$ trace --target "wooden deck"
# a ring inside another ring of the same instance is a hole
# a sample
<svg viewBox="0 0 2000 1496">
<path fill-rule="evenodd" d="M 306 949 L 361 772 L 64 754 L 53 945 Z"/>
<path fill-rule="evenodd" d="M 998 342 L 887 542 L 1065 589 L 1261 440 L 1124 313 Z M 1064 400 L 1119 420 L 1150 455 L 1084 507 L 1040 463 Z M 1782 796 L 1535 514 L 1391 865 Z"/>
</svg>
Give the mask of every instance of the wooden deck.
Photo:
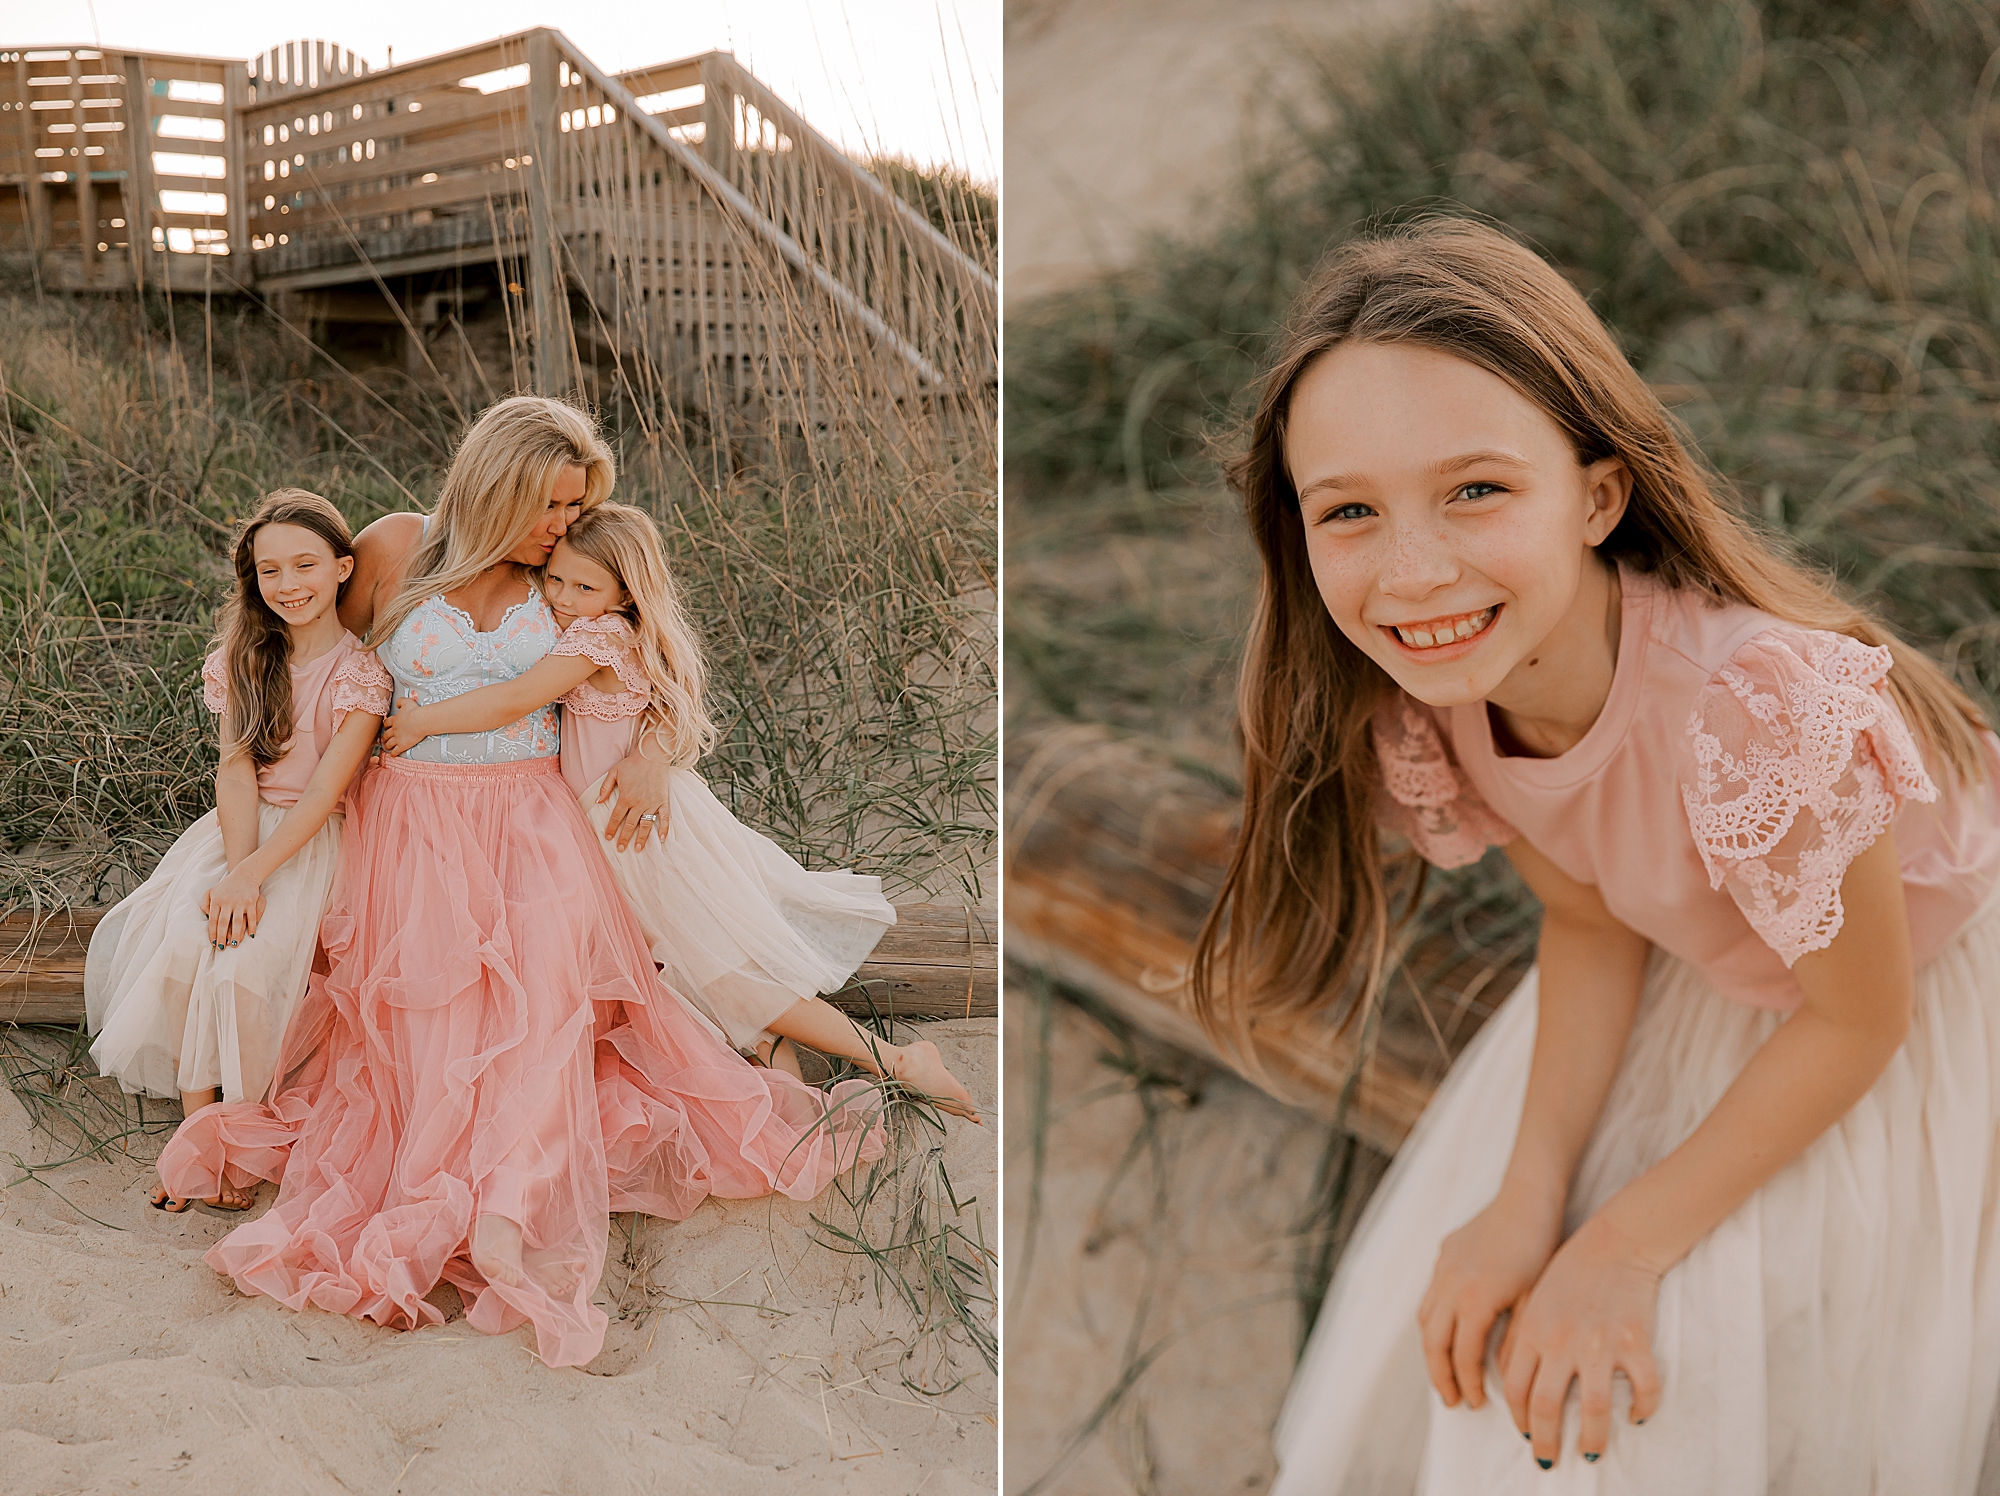
<svg viewBox="0 0 2000 1496">
<path fill-rule="evenodd" d="M 76 47 L 0 51 L 0 254 L 26 260 L 40 285 L 67 290 L 253 295 L 315 334 L 337 325 L 385 327 L 413 370 L 474 358 L 512 385 L 560 392 L 610 364 L 645 398 L 677 401 L 716 414 L 748 408 L 806 421 L 829 381 L 894 399 L 989 397 L 996 377 L 997 285 L 975 246 L 952 243 L 722 52 L 614 76 L 602 72 L 559 32 L 542 28 L 380 71 L 324 41 L 293 42 L 247 61 Z"/>
</svg>

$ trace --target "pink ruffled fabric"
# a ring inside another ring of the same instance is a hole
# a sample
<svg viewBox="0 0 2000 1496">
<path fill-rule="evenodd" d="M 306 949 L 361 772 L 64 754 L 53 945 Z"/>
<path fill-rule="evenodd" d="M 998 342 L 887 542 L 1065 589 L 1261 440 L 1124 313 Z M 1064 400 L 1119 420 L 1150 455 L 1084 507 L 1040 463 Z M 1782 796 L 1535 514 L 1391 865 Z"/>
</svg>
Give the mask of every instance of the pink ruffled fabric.
<svg viewBox="0 0 2000 1496">
<path fill-rule="evenodd" d="M 337 665 L 332 675 L 330 711 L 336 732 L 348 713 L 357 710 L 380 717 L 388 714 L 393 692 L 393 678 L 372 651 L 356 649 Z"/>
<path fill-rule="evenodd" d="M 573 656 L 587 658 L 599 666 L 613 669 L 628 692 L 650 696 L 651 685 L 634 654 L 636 638 L 629 621 L 615 614 L 607 614 L 596 618 L 575 620 L 548 653 L 554 656 Z"/>
<path fill-rule="evenodd" d="M 1477 862 L 1489 847 L 1513 842 L 1518 833 L 1487 806 L 1453 761 L 1432 717 L 1405 693 L 1397 692 L 1376 712 L 1372 726 L 1383 790 L 1377 801 L 1377 824 L 1407 839 L 1422 857 L 1437 867 L 1449 869 Z"/>
<path fill-rule="evenodd" d="M 227 669 L 223 650 L 217 649 L 205 657 L 201 672 L 204 705 L 209 712 L 218 715 L 224 714 L 227 704 Z"/>
<path fill-rule="evenodd" d="M 1743 644 L 1700 694 L 1686 728 L 1693 744 L 1690 773 L 1681 788 L 1691 830 L 1713 888 L 1726 889 L 1760 937 L 1790 966 L 1802 955 L 1829 946 L 1845 921 L 1839 886 L 1850 863 L 1879 837 L 1904 803 L 1939 798 L 1913 737 L 1882 684 L 1892 666 L 1891 652 L 1832 632 L 1777 626 Z"/>
<path fill-rule="evenodd" d="M 590 1301 L 601 1272 L 613 1209 L 684 1218 L 707 1196 L 816 1195 L 836 1173 L 883 1150 L 873 1088 L 854 1081 L 825 1096 L 782 1073 L 753 1067 L 712 1038 L 657 979 L 653 962 L 554 759 L 469 767 L 393 759 L 362 776 L 340 881 L 322 932 L 332 970 L 314 981 L 292 1029 L 269 1104 L 204 1107 L 184 1123 L 160 1158 L 160 1176 L 175 1196 L 213 1195 L 220 1180 L 280 1179 L 278 1203 L 213 1247 L 206 1259 L 245 1291 L 408 1328 L 442 1319 L 424 1297 L 442 1281 L 460 1289 L 473 1327 L 496 1334 L 532 1321 L 541 1358 L 552 1366 L 584 1364 L 601 1348 L 606 1318 Z"/>
</svg>

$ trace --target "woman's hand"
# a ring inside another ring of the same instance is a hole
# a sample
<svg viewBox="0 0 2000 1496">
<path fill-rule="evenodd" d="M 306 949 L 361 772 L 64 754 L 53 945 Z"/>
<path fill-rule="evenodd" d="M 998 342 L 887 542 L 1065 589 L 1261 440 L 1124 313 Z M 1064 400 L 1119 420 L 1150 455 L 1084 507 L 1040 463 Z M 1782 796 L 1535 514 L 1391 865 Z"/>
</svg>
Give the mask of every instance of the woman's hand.
<svg viewBox="0 0 2000 1496">
<path fill-rule="evenodd" d="M 1630 1420 L 1642 1423 L 1658 1406 L 1661 1385 L 1650 1345 L 1661 1274 L 1620 1230 L 1600 1215 L 1588 1222 L 1563 1244 L 1513 1319 L 1499 1354 L 1507 1400 L 1517 1427 L 1532 1440 L 1532 1454 L 1545 1470 L 1559 1457 L 1564 1407 L 1572 1380 L 1579 1382 L 1581 1418 L 1577 1447 L 1587 1461 L 1594 1461 L 1605 1451 L 1610 1431 L 1612 1372 L 1623 1371 L 1633 1390 Z"/>
<path fill-rule="evenodd" d="M 1560 1237 L 1560 1204 L 1550 1205 L 1505 1189 L 1487 1208 L 1443 1241 L 1429 1287 L 1417 1314 L 1430 1380 L 1447 1406 L 1457 1406 L 1462 1399 L 1475 1409 L 1485 1404 L 1484 1365 L 1488 1339 L 1498 1315 L 1523 1303 L 1557 1248 Z"/>
<path fill-rule="evenodd" d="M 628 755 L 604 775 L 598 801 L 599 805 L 616 795 L 618 799 L 604 833 L 606 839 L 615 839 L 618 850 L 643 850 L 652 834 L 665 838 L 668 828 L 668 808 L 671 765 L 636 753 Z"/>
<path fill-rule="evenodd" d="M 394 715 L 385 720 L 381 730 L 380 740 L 383 756 L 388 757 L 398 756 L 413 748 L 430 734 L 423 726 L 423 709 L 419 706 L 415 696 L 411 695 L 397 701 Z"/>
<path fill-rule="evenodd" d="M 212 946 L 219 948 L 233 947 L 255 934 L 267 906 L 258 883 L 240 870 L 232 870 L 204 895 L 201 907 L 209 920 L 209 938 Z"/>
</svg>

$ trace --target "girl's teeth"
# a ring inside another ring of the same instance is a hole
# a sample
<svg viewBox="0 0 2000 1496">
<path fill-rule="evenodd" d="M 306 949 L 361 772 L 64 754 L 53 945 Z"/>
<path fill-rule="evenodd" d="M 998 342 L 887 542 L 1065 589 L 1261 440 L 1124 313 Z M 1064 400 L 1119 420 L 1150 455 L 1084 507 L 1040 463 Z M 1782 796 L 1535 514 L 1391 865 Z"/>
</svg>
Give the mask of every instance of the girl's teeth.
<svg viewBox="0 0 2000 1496">
<path fill-rule="evenodd" d="M 1427 649 L 1469 638 L 1481 631 L 1491 619 L 1493 609 L 1489 608 L 1478 613 L 1464 616 L 1429 628 L 1409 628 L 1398 626 L 1397 631 L 1403 642 L 1417 648 Z"/>
</svg>

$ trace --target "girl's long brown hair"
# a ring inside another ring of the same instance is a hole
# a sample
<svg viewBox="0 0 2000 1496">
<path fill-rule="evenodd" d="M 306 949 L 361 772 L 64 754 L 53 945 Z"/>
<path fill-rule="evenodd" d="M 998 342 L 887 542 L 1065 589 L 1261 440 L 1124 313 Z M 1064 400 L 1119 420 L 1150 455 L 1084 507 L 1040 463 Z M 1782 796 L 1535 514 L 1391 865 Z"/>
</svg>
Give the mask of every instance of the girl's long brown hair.
<svg viewBox="0 0 2000 1496">
<path fill-rule="evenodd" d="M 611 572 L 627 597 L 618 611 L 632 626 L 637 637 L 637 659 L 650 684 L 651 700 L 637 738 L 639 752 L 658 745 L 669 764 L 690 765 L 713 747 L 717 734 L 704 702 L 706 667 L 697 634 L 682 605 L 666 561 L 657 528 L 650 516 L 636 507 L 607 502 L 590 509 L 568 530 L 563 541 L 580 555 Z"/>
<path fill-rule="evenodd" d="M 1931 755 L 1965 781 L 1981 776 L 1981 716 L 1971 700 L 1927 657 L 1898 639 L 1873 615 L 1837 593 L 1830 578 L 1797 564 L 1721 499 L 1727 485 L 1694 458 L 1677 425 L 1579 294 L 1548 264 L 1492 226 L 1439 217 L 1349 243 L 1332 252 L 1292 308 L 1262 380 L 1245 442 L 1228 467 L 1262 561 L 1262 578 L 1240 680 L 1239 711 L 1245 751 L 1243 825 L 1226 876 L 1196 944 L 1189 981 L 1195 1013 L 1213 1038 L 1254 1066 L 1250 1032 L 1259 1019 L 1344 1002 L 1343 1029 L 1373 1001 L 1394 925 L 1374 816 L 1379 774 L 1369 722 L 1393 681 L 1333 625 L 1309 567 L 1298 499 L 1283 453 L 1291 398 L 1305 369 L 1345 343 L 1410 344 L 1458 357 L 1505 380 L 1566 431 L 1580 465 L 1617 456 L 1634 478 L 1628 509 L 1600 552 L 1672 587 L 1755 608 L 1804 627 L 1835 631 L 1893 651 L 1887 689 Z"/>
<path fill-rule="evenodd" d="M 289 670 L 292 644 L 289 627 L 263 600 L 256 573 L 255 537 L 263 527 L 277 522 L 307 529 L 326 542 L 337 559 L 354 555 L 350 530 L 339 510 L 325 498 L 301 489 L 289 488 L 271 491 L 241 527 L 231 547 L 236 589 L 218 617 L 218 639 L 227 672 L 227 707 L 222 727 L 223 754 L 242 753 L 260 770 L 282 758 L 295 729 Z M 340 582 L 336 602 L 348 583 Z"/>
</svg>

